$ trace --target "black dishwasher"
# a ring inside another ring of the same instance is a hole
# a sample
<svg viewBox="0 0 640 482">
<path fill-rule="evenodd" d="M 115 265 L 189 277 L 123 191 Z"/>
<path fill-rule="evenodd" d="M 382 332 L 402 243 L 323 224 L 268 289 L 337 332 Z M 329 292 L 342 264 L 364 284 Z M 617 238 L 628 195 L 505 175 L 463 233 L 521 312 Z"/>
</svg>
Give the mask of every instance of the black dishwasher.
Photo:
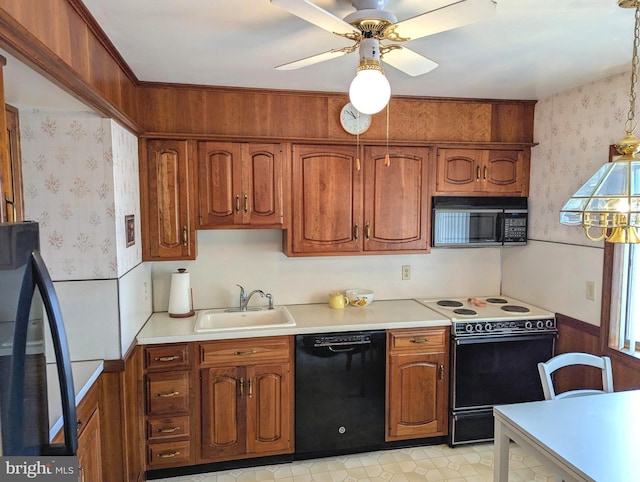
<svg viewBox="0 0 640 482">
<path fill-rule="evenodd" d="M 327 455 L 373 450 L 384 446 L 385 396 L 385 366 L 386 338 L 385 331 L 367 331 L 306 335 L 296 335 L 295 405 L 295 457 L 299 459 Z"/>
</svg>

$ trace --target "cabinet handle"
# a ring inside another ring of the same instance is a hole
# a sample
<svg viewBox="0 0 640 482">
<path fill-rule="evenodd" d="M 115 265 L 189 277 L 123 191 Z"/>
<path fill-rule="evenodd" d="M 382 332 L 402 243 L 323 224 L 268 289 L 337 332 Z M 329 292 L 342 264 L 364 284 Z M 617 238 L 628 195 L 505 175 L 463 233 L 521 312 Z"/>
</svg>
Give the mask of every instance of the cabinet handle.
<svg viewBox="0 0 640 482">
<path fill-rule="evenodd" d="M 80 482 L 85 482 L 85 471 L 83 467 L 79 467 L 80 477 Z"/>
<path fill-rule="evenodd" d="M 181 358 L 180 356 L 176 355 L 173 356 L 157 357 L 153 360 L 155 361 L 164 362 L 168 362 L 176 360 Z"/>
<path fill-rule="evenodd" d="M 244 398 L 244 379 L 242 378 L 240 378 L 239 383 L 240 397 L 241 399 Z"/>
<path fill-rule="evenodd" d="M 244 203 L 243 208 L 244 206 L 244 212 L 245 214 L 248 213 L 249 209 L 248 202 L 248 196 L 246 195 L 244 195 Z"/>
<path fill-rule="evenodd" d="M 417 339 L 415 338 L 410 340 L 411 343 L 421 344 L 423 343 L 427 343 L 428 340 L 424 338 L 420 339 Z"/>
<path fill-rule="evenodd" d="M 157 432 L 160 433 L 173 433 L 180 430 L 180 428 L 181 427 L 177 426 L 176 427 L 164 429 L 158 429 Z"/>
<path fill-rule="evenodd" d="M 251 377 L 248 381 L 248 398 L 252 398 L 253 392 L 253 380 Z"/>
<path fill-rule="evenodd" d="M 371 235 L 371 229 L 370 224 L 368 221 L 365 226 L 365 239 L 368 240 L 370 239 Z"/>
<path fill-rule="evenodd" d="M 166 398 L 173 397 L 178 395 L 181 393 L 178 391 L 172 391 L 174 392 L 164 393 L 156 393 L 155 397 Z"/>
<path fill-rule="evenodd" d="M 236 195 L 236 200 L 235 207 L 236 213 L 239 213 L 240 209 L 240 199 L 239 195 Z"/>
<path fill-rule="evenodd" d="M 483 169 L 483 180 L 486 181 L 487 179 L 487 169 L 486 165 Z"/>
<path fill-rule="evenodd" d="M 183 226 L 182 233 L 182 237 L 183 245 L 186 246 L 187 246 L 188 242 L 188 237 L 187 226 Z"/>
<path fill-rule="evenodd" d="M 235 350 L 234 355 L 240 356 L 249 355 L 255 354 L 257 352 L 254 350 L 250 350 L 248 351 L 236 351 Z"/>
<path fill-rule="evenodd" d="M 355 240 L 358 240 L 359 238 L 359 226 L 357 222 L 354 227 L 354 236 Z"/>
<path fill-rule="evenodd" d="M 444 365 L 442 364 L 439 365 L 439 370 L 440 380 L 444 380 L 444 374 L 445 370 L 444 369 Z"/>
<path fill-rule="evenodd" d="M 180 451 L 176 451 L 172 453 L 160 454 L 158 454 L 158 457 L 161 458 L 172 458 L 177 456 L 180 455 Z"/>
<path fill-rule="evenodd" d="M 81 420 L 77 420 L 76 429 L 78 434 L 80 433 L 82 426 L 84 422 Z"/>
<path fill-rule="evenodd" d="M 355 170 L 359 172 L 361 168 L 360 159 L 358 156 L 355 160 Z"/>
<path fill-rule="evenodd" d="M 480 179 L 480 166 L 477 166 L 476 169 L 476 181 L 478 182 Z"/>
</svg>

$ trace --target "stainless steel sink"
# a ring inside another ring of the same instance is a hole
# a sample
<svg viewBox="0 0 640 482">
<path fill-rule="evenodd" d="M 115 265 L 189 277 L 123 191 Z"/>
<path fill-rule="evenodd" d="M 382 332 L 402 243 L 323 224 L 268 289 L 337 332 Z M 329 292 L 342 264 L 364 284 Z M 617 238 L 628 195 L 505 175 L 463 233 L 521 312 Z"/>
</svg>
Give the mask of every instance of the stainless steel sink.
<svg viewBox="0 0 640 482">
<path fill-rule="evenodd" d="M 258 329 L 293 326 L 297 325 L 285 306 L 278 306 L 273 309 L 263 309 L 255 311 L 242 311 L 230 312 L 224 309 L 203 310 L 199 311 L 194 326 L 194 332 L 211 332 L 250 329 Z"/>
</svg>

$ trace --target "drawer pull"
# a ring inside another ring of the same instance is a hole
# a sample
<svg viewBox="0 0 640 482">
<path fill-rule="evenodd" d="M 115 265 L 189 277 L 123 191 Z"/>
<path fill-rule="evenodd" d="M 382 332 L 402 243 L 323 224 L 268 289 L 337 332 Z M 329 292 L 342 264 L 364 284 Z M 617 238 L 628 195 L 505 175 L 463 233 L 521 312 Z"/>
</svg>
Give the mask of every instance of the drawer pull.
<svg viewBox="0 0 640 482">
<path fill-rule="evenodd" d="M 172 453 L 160 454 L 158 454 L 158 457 L 161 458 L 172 458 L 180 455 L 180 451 L 176 451 Z"/>
<path fill-rule="evenodd" d="M 440 380 L 444 380 L 444 371 L 445 373 L 444 365 L 442 364 L 439 365 L 439 370 Z"/>
<path fill-rule="evenodd" d="M 239 356 L 250 355 L 254 354 L 257 352 L 254 350 L 251 350 L 247 351 L 235 351 L 234 354 Z"/>
<path fill-rule="evenodd" d="M 176 427 L 164 429 L 158 429 L 157 432 L 160 433 L 175 433 L 175 432 L 180 430 L 182 428 L 178 426 L 176 426 Z"/>
<path fill-rule="evenodd" d="M 178 395 L 181 393 L 178 391 L 172 391 L 174 392 L 166 393 L 156 393 L 155 396 L 158 397 L 164 398 L 173 397 Z"/>
<path fill-rule="evenodd" d="M 167 362 L 177 360 L 181 358 L 179 355 L 176 355 L 172 356 L 157 357 L 153 360 L 157 361 L 162 362 Z"/>
<path fill-rule="evenodd" d="M 414 338 L 409 341 L 412 343 L 420 344 L 429 342 L 428 341 L 428 340 L 424 338 L 419 339 Z"/>
</svg>

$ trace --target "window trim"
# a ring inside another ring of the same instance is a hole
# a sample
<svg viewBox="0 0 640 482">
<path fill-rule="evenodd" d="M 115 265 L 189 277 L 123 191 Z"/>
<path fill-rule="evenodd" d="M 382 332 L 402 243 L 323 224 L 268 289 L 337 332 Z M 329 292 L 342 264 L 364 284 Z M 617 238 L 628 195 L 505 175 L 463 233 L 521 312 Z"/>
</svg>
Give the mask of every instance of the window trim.
<svg viewBox="0 0 640 482">
<path fill-rule="evenodd" d="M 630 354 L 620 351 L 617 347 L 617 342 L 619 335 L 620 324 L 618 320 L 611 320 L 612 296 L 615 266 L 615 244 L 604 242 L 602 290 L 601 297 L 602 301 L 601 305 L 600 326 L 600 345 L 601 353 L 623 363 L 627 367 L 631 368 L 635 370 L 640 370 L 640 358 Z M 619 155 L 614 145 L 611 145 L 609 151 L 609 162 L 615 157 Z M 616 340 L 612 347 L 611 340 Z"/>
</svg>

